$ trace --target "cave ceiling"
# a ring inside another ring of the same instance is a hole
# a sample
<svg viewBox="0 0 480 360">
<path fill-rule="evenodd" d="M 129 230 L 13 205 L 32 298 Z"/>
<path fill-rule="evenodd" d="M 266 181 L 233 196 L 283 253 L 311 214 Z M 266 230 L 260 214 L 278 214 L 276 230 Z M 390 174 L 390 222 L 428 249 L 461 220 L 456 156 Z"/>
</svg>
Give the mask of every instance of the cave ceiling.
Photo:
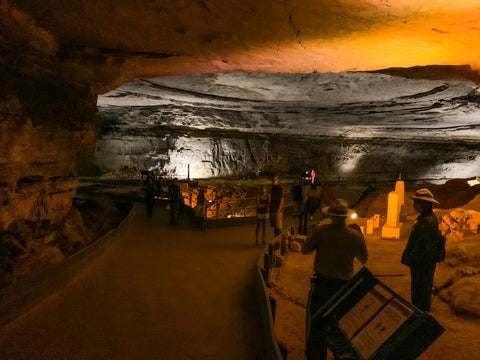
<svg viewBox="0 0 480 360">
<path fill-rule="evenodd" d="M 2 67 L 16 66 L 26 73 L 50 66 L 45 59 L 55 62 L 55 69 L 71 76 L 73 80 L 93 86 L 97 93 L 103 93 L 136 78 L 234 71 L 294 73 L 360 71 L 399 67 L 434 65 L 469 65 L 476 71 L 479 67 L 480 51 L 477 45 L 480 41 L 480 2 L 452 0 L 419 1 L 413 0 L 304 0 L 300 1 L 276 0 L 177 0 L 173 1 L 147 0 L 64 1 L 56 0 L 7 0 L 0 3 Z"/>
</svg>

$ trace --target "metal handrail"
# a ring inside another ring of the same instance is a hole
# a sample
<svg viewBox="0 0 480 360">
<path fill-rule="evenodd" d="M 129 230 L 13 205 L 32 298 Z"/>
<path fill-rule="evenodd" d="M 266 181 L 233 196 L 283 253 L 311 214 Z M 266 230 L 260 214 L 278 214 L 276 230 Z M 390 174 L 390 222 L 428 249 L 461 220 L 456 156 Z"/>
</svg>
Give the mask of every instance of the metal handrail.
<svg viewBox="0 0 480 360">
<path fill-rule="evenodd" d="M 225 200 L 205 200 L 204 205 L 203 217 L 206 219 L 225 219 L 233 217 L 244 217 L 255 216 L 253 209 L 256 209 L 256 203 L 253 205 L 256 201 L 256 197 L 249 197 L 247 198 L 236 198 Z M 198 205 L 198 192 L 188 189 L 182 190 L 182 194 L 185 204 L 193 209 Z M 224 208 L 220 207 L 224 204 L 234 205 Z M 243 202 L 243 206 L 238 204 Z"/>
</svg>

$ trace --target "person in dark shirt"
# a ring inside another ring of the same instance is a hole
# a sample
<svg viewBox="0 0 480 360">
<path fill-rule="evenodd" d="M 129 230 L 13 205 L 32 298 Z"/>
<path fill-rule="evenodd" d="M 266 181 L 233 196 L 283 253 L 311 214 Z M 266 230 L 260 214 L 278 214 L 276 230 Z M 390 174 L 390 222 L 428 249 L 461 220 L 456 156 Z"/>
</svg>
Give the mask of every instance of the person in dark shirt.
<svg viewBox="0 0 480 360">
<path fill-rule="evenodd" d="M 308 360 L 327 360 L 327 346 L 325 340 L 325 332 L 321 323 L 312 323 L 312 315 L 324 305 L 328 300 L 332 296 L 353 277 L 353 264 L 354 258 L 358 258 L 362 264 L 366 263 L 368 256 L 365 240 L 361 232 L 346 224 L 346 219 L 353 211 L 348 208 L 348 202 L 342 199 L 335 199 L 330 206 L 321 210 L 332 219 L 331 224 L 322 225 L 311 235 L 307 239 L 302 247 L 302 254 L 309 254 L 315 251 L 314 268 L 314 275 L 311 279 L 311 287 L 308 300 L 307 311 L 306 355 Z"/>
<path fill-rule="evenodd" d="M 330 205 L 332 201 L 336 198 L 335 193 L 331 184 L 328 181 L 323 184 L 321 188 L 320 199 L 322 204 L 326 206 Z"/>
<path fill-rule="evenodd" d="M 305 197 L 305 214 L 309 216 L 311 221 L 312 219 L 313 221 L 313 216 L 317 210 L 321 210 L 321 188 L 318 188 L 317 184 L 312 184 Z"/>
<path fill-rule="evenodd" d="M 295 216 L 300 216 L 303 210 L 303 192 L 302 179 L 300 179 L 299 182 L 291 187 L 292 200 L 295 202 L 297 209 L 296 207 L 296 212 Z"/>
<path fill-rule="evenodd" d="M 434 204 L 440 204 L 428 189 L 424 188 L 417 191 L 413 197 L 415 210 L 420 213 L 416 220 L 401 258 L 402 264 L 409 266 L 411 274 L 411 298 L 413 305 L 423 311 L 430 311 L 432 290 L 435 270 L 437 262 L 443 260 L 445 253 L 445 239 L 441 234 L 438 228 L 438 221 L 432 209 Z"/>
<path fill-rule="evenodd" d="M 145 193 L 145 197 L 146 213 L 148 217 L 152 217 L 154 208 L 156 191 L 155 190 L 153 178 L 149 175 L 145 180 L 144 189 Z"/>
<path fill-rule="evenodd" d="M 178 178 L 174 178 L 172 183 L 169 185 L 168 190 L 170 209 L 170 224 L 174 225 L 178 224 L 176 217 L 178 216 L 180 205 L 181 196 L 181 192 L 180 187 L 177 182 Z"/>
</svg>

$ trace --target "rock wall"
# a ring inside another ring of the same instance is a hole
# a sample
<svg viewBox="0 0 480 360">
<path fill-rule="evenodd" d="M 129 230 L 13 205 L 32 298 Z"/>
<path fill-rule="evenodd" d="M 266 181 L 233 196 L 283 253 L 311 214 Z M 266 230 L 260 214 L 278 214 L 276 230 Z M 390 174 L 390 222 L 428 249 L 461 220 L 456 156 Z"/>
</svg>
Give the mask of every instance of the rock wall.
<svg viewBox="0 0 480 360">
<path fill-rule="evenodd" d="M 186 176 L 189 164 L 192 178 L 205 178 L 217 176 L 243 176 L 270 175 L 274 172 L 298 176 L 302 171 L 313 169 L 328 179 L 346 178 L 388 180 L 396 180 L 401 172 L 403 179 L 445 179 L 478 176 L 478 147 L 480 110 L 477 85 L 466 79 L 444 80 L 416 79 L 418 69 L 411 69 L 411 78 L 374 73 L 356 72 L 332 74 L 274 74 L 238 72 L 136 80 L 98 98 L 99 113 L 102 119 L 102 128 L 96 150 L 96 164 L 101 172 L 111 172 L 123 166 L 154 170 L 176 176 Z M 440 66 L 436 71 L 443 72 L 447 79 L 454 69 Z"/>
<path fill-rule="evenodd" d="M 444 179 L 476 176 L 480 170 L 474 165 L 478 163 L 480 145 L 473 141 L 454 141 L 403 139 L 356 139 L 340 137 L 326 137 L 316 136 L 308 137 L 294 136 L 214 133 L 206 131 L 199 137 L 200 132 L 195 131 L 196 135 L 164 133 L 158 137 L 122 134 L 121 128 L 114 133 L 101 137 L 96 146 L 95 164 L 101 172 L 112 172 L 122 167 L 130 167 L 152 170 L 172 176 L 186 177 L 190 165 L 190 178 L 229 177 L 246 177 L 269 176 L 274 173 L 295 176 L 308 169 L 315 169 L 321 179 L 327 180 L 348 179 L 372 181 L 395 180 L 401 175 L 404 180 Z"/>
<path fill-rule="evenodd" d="M 66 236 L 65 224 L 75 219 L 79 226 L 77 237 L 82 230 L 83 223 L 72 208 L 72 200 L 75 195 L 78 184 L 77 176 L 80 169 L 88 167 L 93 157 L 98 120 L 96 113 L 95 100 L 86 87 L 70 84 L 51 74 L 37 77 L 28 77 L 19 74 L 10 78 L 6 86 L 2 87 L 2 96 L 0 102 L 0 181 L 0 285 L 7 284 L 17 278 L 25 276 L 46 264 L 58 262 L 67 254 L 58 245 L 58 239 L 67 237 L 72 241 L 85 241 Z"/>
</svg>

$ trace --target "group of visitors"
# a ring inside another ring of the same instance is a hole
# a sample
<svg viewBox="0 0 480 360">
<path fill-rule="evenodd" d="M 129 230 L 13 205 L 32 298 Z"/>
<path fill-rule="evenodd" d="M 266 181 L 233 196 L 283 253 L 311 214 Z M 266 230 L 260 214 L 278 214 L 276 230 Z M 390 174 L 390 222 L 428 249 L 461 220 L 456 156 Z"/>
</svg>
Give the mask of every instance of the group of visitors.
<svg viewBox="0 0 480 360">
<path fill-rule="evenodd" d="M 309 185 L 304 185 L 305 178 L 303 175 L 298 183 L 291 187 L 292 201 L 296 204 L 294 216 L 298 216 L 299 220 L 299 234 L 307 234 L 308 219 L 312 220 L 315 213 L 321 209 L 322 204 L 327 205 L 331 203 L 335 197 L 332 186 L 326 181 L 322 186 L 310 177 L 308 179 Z M 278 236 L 282 232 L 283 224 L 283 216 L 285 205 L 286 195 L 284 186 L 279 183 L 279 179 L 276 175 L 272 180 L 271 192 L 269 193 L 266 185 L 262 185 L 257 196 L 257 212 L 256 245 L 260 245 L 260 237 L 264 245 L 265 239 L 267 220 L 274 229 L 274 236 Z M 308 190 L 304 192 L 304 186 L 309 186 Z M 314 173 L 313 169 L 309 174 Z"/>
<path fill-rule="evenodd" d="M 183 219 L 183 213 L 184 207 L 183 198 L 180 187 L 178 183 L 178 179 L 174 178 L 168 186 L 167 195 L 169 207 L 169 224 L 176 225 Z M 146 216 L 152 217 L 156 198 L 159 197 L 163 197 L 163 192 L 161 188 L 161 182 L 156 180 L 150 175 L 145 178 L 143 189 L 145 193 Z"/>
<path fill-rule="evenodd" d="M 327 344 L 325 340 L 328 333 L 328 327 L 320 321 L 312 322 L 312 315 L 318 310 L 342 287 L 353 277 L 353 264 L 355 257 L 364 265 L 368 259 L 368 252 L 364 236 L 359 226 L 355 224 L 347 225 L 347 219 L 353 211 L 346 200 L 336 199 L 332 187 L 327 182 L 321 186 L 312 183 L 304 195 L 302 180 L 291 188 L 292 199 L 296 204 L 296 214 L 300 219 L 300 233 L 307 235 L 306 223 L 317 210 L 321 211 L 323 217 L 331 217 L 331 223 L 319 226 L 308 236 L 302 247 L 303 255 L 315 252 L 314 267 L 314 275 L 311 279 L 311 287 L 308 300 L 307 311 L 306 354 L 308 360 L 327 359 Z M 445 258 L 445 239 L 439 231 L 437 219 L 432 209 L 433 205 L 439 203 L 428 189 L 419 189 L 412 198 L 414 207 L 419 214 L 413 227 L 401 259 L 401 263 L 411 268 L 411 302 L 419 309 L 426 312 L 430 311 L 434 274 L 437 262 Z M 282 222 L 285 203 L 285 191 L 278 178 L 274 177 L 272 181 L 270 194 L 266 185 L 262 185 L 257 198 L 257 211 L 256 244 L 265 244 L 265 236 L 267 220 L 274 229 L 274 237 L 282 232 Z"/>
<path fill-rule="evenodd" d="M 299 219 L 298 232 L 307 236 L 308 222 L 313 220 L 316 213 L 320 210 L 320 221 L 323 216 L 321 211 L 322 206 L 328 206 L 335 198 L 333 189 L 329 182 L 326 182 L 322 184 L 315 182 L 311 183 L 305 193 L 304 192 L 303 180 L 301 180 L 299 184 L 294 185 L 291 189 L 292 199 L 296 204 L 296 215 Z"/>
<path fill-rule="evenodd" d="M 303 183 L 292 186 L 292 200 L 297 203 L 297 215 L 301 218 L 309 217 L 319 209 L 323 216 L 331 218 L 331 222 L 317 227 L 307 237 L 302 247 L 303 255 L 315 252 L 314 265 L 314 275 L 311 279 L 311 286 L 308 299 L 307 313 L 306 354 L 308 360 L 327 360 L 327 339 L 329 328 L 321 321 L 312 322 L 312 315 L 317 311 L 342 287 L 353 277 L 354 268 L 353 264 L 355 257 L 364 265 L 368 259 L 368 252 L 364 236 L 359 226 L 355 224 L 348 225 L 346 220 L 353 211 L 346 200 L 336 199 L 330 184 L 326 183 L 320 187 L 312 183 L 307 193 L 303 196 Z M 434 275 L 437 263 L 445 258 L 445 239 L 439 231 L 437 219 L 433 211 L 433 204 L 439 203 L 428 189 L 419 189 L 412 198 L 414 208 L 419 214 L 409 236 L 407 244 L 402 255 L 401 262 L 410 268 L 411 276 L 411 302 L 419 309 L 426 312 L 430 311 Z M 274 236 L 280 235 L 283 227 L 283 216 L 286 200 L 285 188 L 275 175 L 269 192 L 266 185 L 262 185 L 257 196 L 257 208 L 256 245 L 265 244 L 267 221 L 274 230 Z M 170 207 L 170 224 L 176 224 L 181 217 L 183 201 L 180 188 L 176 178 L 168 187 L 168 192 Z M 154 199 L 152 201 L 153 182 L 147 179 L 145 186 L 147 216 L 152 216 Z"/>
</svg>

